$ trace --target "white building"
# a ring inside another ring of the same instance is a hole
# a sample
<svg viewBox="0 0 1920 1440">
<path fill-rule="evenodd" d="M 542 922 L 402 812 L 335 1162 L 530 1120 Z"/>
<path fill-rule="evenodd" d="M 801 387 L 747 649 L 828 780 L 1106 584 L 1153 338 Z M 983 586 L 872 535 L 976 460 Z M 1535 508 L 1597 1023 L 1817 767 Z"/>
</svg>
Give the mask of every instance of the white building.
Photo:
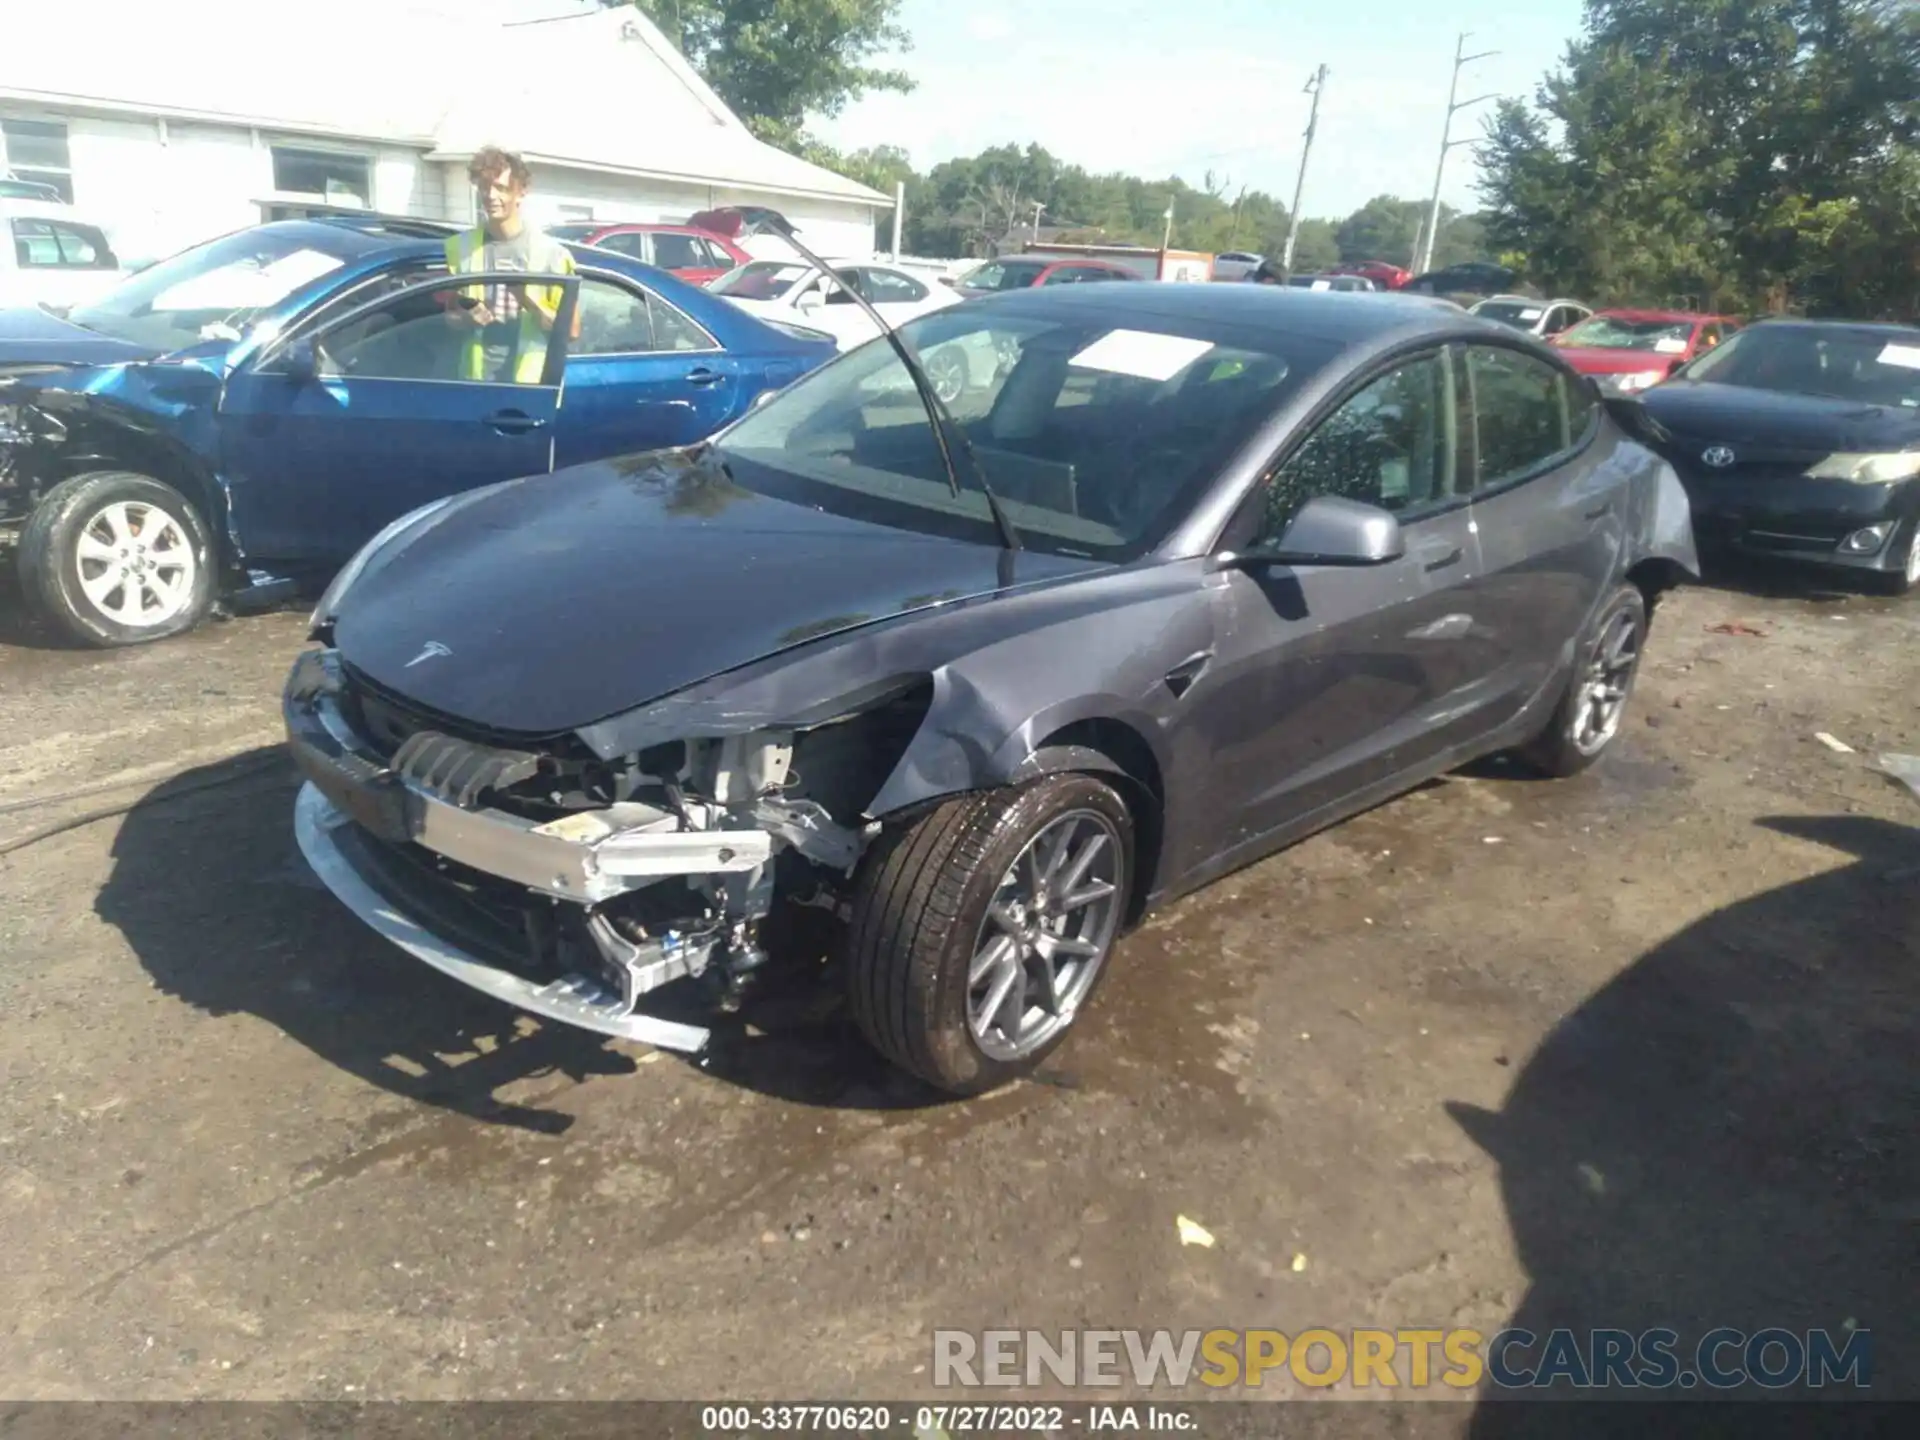
<svg viewBox="0 0 1920 1440">
<path fill-rule="evenodd" d="M 700 210 L 736 202 L 770 206 L 789 216 L 812 247 L 831 253 L 867 253 L 887 197 L 756 140 L 639 11 L 568 0 L 108 0 L 43 5 L 0 0 L 0 170 L 56 185 L 83 213 L 109 226 L 124 259 L 154 259 L 214 235 L 317 205 L 345 205 L 462 221 L 475 217 L 466 161 L 485 143 L 520 151 L 535 170 L 529 210 L 538 224 L 584 219 L 675 223 Z"/>
</svg>

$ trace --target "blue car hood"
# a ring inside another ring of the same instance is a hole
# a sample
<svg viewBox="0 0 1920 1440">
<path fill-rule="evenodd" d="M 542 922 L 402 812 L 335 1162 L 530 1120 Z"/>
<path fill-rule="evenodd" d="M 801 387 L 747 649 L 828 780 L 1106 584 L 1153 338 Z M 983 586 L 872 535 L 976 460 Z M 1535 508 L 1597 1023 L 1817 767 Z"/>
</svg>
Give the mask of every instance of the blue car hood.
<svg viewBox="0 0 1920 1440">
<path fill-rule="evenodd" d="M 157 351 L 82 328 L 41 309 L 20 308 L 0 311 L 0 366 L 23 364 L 56 364 L 80 367 L 94 367 L 155 359 Z"/>
<path fill-rule="evenodd" d="M 333 637 L 346 664 L 426 709 L 496 733 L 540 737 L 574 730 L 811 639 L 997 589 L 1004 556 L 998 548 L 862 522 L 749 491 L 674 452 L 591 464 L 475 492 L 373 558 L 337 607 Z M 1022 550 L 1009 578 L 1020 586 L 1110 568 L 1101 563 Z"/>
</svg>

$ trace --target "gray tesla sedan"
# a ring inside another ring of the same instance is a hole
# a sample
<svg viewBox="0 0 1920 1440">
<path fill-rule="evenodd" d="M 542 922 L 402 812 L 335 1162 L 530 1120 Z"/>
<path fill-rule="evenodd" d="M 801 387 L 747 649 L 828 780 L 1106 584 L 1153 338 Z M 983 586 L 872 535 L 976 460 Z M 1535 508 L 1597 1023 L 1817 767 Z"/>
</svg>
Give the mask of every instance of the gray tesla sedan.
<svg viewBox="0 0 1920 1440">
<path fill-rule="evenodd" d="M 323 597 L 284 696 L 289 737 L 309 780 L 297 803 L 297 837 L 319 877 L 362 919 L 422 962 L 541 1018 L 693 1052 L 709 1042 L 704 1018 L 657 990 L 725 1009 L 740 1002 L 768 964 L 820 967 L 875 1048 L 938 1088 L 974 1094 L 1029 1071 L 1065 1038 L 1104 974 L 1117 937 L 1152 908 L 1477 756 L 1512 749 L 1555 776 L 1592 765 L 1618 735 L 1658 595 L 1697 571 L 1687 501 L 1672 469 L 1633 439 L 1634 402 L 1613 403 L 1529 337 L 1441 308 L 1282 288 L 1160 284 L 1021 291 L 924 316 L 902 332 L 926 370 L 965 378 L 946 407 L 882 338 L 802 379 L 708 442 L 495 486 L 420 509 L 368 544 Z M 782 953 L 783 915 L 821 915 L 828 945 Z"/>
</svg>

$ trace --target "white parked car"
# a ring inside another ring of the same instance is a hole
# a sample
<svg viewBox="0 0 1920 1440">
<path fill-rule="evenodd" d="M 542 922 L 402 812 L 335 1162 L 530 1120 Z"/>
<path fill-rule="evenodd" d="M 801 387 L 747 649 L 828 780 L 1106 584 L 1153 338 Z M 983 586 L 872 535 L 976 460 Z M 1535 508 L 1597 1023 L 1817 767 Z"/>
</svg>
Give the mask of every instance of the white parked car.
<svg viewBox="0 0 1920 1440">
<path fill-rule="evenodd" d="M 71 206 L 41 199 L 0 196 L 0 309 L 43 305 L 59 310 L 94 299 L 124 278 L 124 270 L 103 227 L 77 214 Z"/>
<path fill-rule="evenodd" d="M 877 337 L 878 329 L 842 285 L 855 288 L 894 327 L 927 312 L 960 303 L 960 297 L 947 288 L 892 265 L 863 261 L 834 259 L 831 278 L 803 260 L 755 260 L 711 282 L 708 289 L 762 319 L 775 319 L 832 334 L 843 351 Z"/>
<path fill-rule="evenodd" d="M 1591 316 L 1591 308 L 1572 300 L 1542 300 L 1516 295 L 1495 295 L 1473 305 L 1468 313 L 1500 323 L 1544 339 L 1556 335 Z"/>
</svg>

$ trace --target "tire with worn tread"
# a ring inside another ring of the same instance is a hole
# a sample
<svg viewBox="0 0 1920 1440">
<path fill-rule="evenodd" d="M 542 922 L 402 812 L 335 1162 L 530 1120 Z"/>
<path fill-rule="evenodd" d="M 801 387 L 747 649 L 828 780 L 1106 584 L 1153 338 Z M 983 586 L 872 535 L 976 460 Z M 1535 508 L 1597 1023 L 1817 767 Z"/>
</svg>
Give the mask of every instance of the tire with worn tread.
<svg viewBox="0 0 1920 1440">
<path fill-rule="evenodd" d="M 1618 728 L 1596 749 L 1585 751 L 1575 742 L 1574 731 L 1586 693 L 1583 682 L 1615 618 L 1625 610 L 1633 616 L 1639 647 L 1646 643 L 1650 613 L 1642 590 L 1630 583 L 1620 583 L 1595 613 L 1596 619 L 1588 634 L 1581 639 L 1574 672 L 1549 724 L 1519 752 L 1520 759 L 1549 778 L 1567 778 L 1580 773 L 1597 763 L 1611 748 L 1618 735 Z M 1621 702 L 1623 712 L 1630 699 L 1639 668 L 1636 661 Z"/>
<path fill-rule="evenodd" d="M 1120 841 L 1120 894 L 1132 883 L 1135 839 L 1127 805 L 1111 787 L 1086 774 L 1047 776 L 1023 786 L 956 796 L 881 834 L 866 856 L 857 877 L 846 943 L 846 980 L 851 1014 L 867 1039 L 887 1060 L 945 1092 L 966 1097 L 990 1091 L 1035 1070 L 1072 1031 L 1070 1024 L 1041 1048 L 1013 1063 L 996 1059 L 982 1052 L 966 1023 L 967 972 L 989 903 L 1007 869 L 1049 821 L 1075 810 L 1096 809 L 1112 823 Z M 1093 977 L 1091 997 L 1110 966 L 1103 962 Z"/>
<path fill-rule="evenodd" d="M 72 477 L 51 490 L 32 513 L 19 538 L 18 567 L 25 599 L 35 614 L 67 638 L 89 647 L 108 648 L 145 643 L 182 633 L 198 626 L 213 608 L 217 589 L 211 541 L 205 521 L 191 502 L 173 488 L 149 476 L 129 471 L 94 471 Z M 80 542 L 96 522 L 116 506 L 134 506 L 144 515 L 162 514 L 177 527 L 191 553 L 192 570 L 182 603 L 153 624 L 125 624 L 88 597 L 82 585 Z"/>
</svg>

